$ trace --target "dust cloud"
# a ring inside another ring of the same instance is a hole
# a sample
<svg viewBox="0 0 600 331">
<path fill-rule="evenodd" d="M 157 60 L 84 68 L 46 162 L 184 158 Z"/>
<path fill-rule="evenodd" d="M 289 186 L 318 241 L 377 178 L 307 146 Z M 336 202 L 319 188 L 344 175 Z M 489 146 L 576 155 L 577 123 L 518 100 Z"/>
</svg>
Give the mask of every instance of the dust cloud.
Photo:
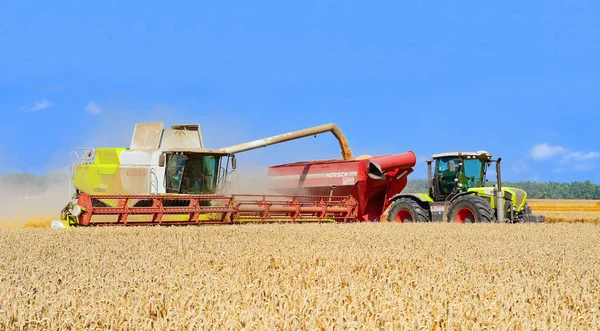
<svg viewBox="0 0 600 331">
<path fill-rule="evenodd" d="M 267 175 L 258 171 L 253 172 L 235 172 L 229 175 L 227 179 L 227 185 L 224 193 L 229 194 L 277 194 L 277 192 L 273 191 L 269 188 Z"/>
<path fill-rule="evenodd" d="M 65 205 L 70 201 L 68 183 L 68 173 L 49 173 L 41 176 L 35 176 L 28 174 L 9 174 L 0 176 L 0 201 L 2 201 L 0 211 L 0 224 L 7 226 L 18 225 L 22 225 L 29 221 L 41 220 L 48 221 L 60 218 L 60 212 Z"/>
</svg>

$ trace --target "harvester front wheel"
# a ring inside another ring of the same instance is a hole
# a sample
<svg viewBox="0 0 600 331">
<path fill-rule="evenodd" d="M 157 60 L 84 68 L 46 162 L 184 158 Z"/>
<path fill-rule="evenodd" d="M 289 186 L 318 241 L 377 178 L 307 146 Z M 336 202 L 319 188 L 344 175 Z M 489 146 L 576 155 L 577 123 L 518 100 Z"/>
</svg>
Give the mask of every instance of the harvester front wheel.
<svg viewBox="0 0 600 331">
<path fill-rule="evenodd" d="M 476 195 L 465 195 L 457 198 L 450 207 L 448 213 L 448 221 L 458 223 L 491 223 L 494 217 L 490 203 L 485 199 Z"/>
<path fill-rule="evenodd" d="M 429 216 L 427 210 L 420 206 L 417 202 L 412 199 L 406 198 L 400 198 L 394 202 L 390 208 L 387 218 L 387 222 L 429 222 Z"/>
</svg>

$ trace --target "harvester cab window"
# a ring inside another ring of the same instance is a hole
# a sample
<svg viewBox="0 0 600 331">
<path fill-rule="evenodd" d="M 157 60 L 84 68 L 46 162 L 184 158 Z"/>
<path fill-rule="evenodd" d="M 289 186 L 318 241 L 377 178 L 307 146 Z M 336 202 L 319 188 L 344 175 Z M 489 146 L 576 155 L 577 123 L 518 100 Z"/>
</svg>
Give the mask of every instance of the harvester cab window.
<svg viewBox="0 0 600 331">
<path fill-rule="evenodd" d="M 219 164 L 219 156 L 200 154 L 189 154 L 185 155 L 179 154 L 169 155 L 167 166 L 165 180 L 165 185 L 168 193 L 197 194 L 214 194 L 217 186 L 217 171 Z"/>
<path fill-rule="evenodd" d="M 218 157 L 210 155 L 196 154 L 190 154 L 188 160 L 184 177 L 184 181 L 181 189 L 181 193 L 190 194 L 215 193 L 217 178 L 218 172 L 217 174 Z"/>
<path fill-rule="evenodd" d="M 179 193 L 181 187 L 185 169 L 186 162 L 187 156 L 180 154 L 175 154 L 168 157 L 168 163 L 167 163 L 165 180 L 166 180 L 165 186 L 168 193 Z"/>
</svg>

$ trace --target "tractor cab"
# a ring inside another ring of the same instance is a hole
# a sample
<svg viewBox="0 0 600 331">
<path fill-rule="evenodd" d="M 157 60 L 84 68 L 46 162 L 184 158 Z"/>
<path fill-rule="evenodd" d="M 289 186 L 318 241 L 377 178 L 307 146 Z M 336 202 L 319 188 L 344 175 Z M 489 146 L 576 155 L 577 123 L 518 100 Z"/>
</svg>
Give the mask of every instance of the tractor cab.
<svg viewBox="0 0 600 331">
<path fill-rule="evenodd" d="M 210 152 L 212 153 L 200 152 L 191 152 L 178 152 L 164 153 L 161 162 L 165 168 L 164 185 L 166 193 L 187 194 L 214 194 L 220 191 L 228 172 L 230 158 L 232 162 L 232 168 L 235 169 L 235 156 L 226 153 Z"/>
<path fill-rule="evenodd" d="M 430 185 L 429 186 L 430 196 L 443 199 L 457 193 L 464 192 L 471 188 L 484 187 L 486 183 L 486 172 L 491 160 L 491 154 L 483 151 L 481 152 L 468 152 L 446 153 L 433 155 L 433 159 L 428 161 L 428 168 Z"/>
</svg>

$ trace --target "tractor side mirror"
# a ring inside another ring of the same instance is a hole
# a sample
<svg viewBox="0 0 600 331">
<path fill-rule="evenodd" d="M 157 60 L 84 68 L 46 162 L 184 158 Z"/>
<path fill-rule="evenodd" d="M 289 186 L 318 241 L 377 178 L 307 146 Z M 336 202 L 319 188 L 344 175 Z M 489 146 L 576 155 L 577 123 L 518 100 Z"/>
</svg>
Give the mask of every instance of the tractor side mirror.
<svg viewBox="0 0 600 331">
<path fill-rule="evenodd" d="M 233 155 L 232 160 L 232 169 L 236 170 L 235 169 L 237 168 L 237 164 L 235 155 Z"/>
<path fill-rule="evenodd" d="M 160 154 L 159 157 L 158 161 L 159 167 L 164 167 L 165 163 L 165 154 Z"/>
<path fill-rule="evenodd" d="M 456 171 L 456 167 L 454 161 L 450 161 L 448 165 L 449 169 L 451 172 L 455 172 Z"/>
</svg>

